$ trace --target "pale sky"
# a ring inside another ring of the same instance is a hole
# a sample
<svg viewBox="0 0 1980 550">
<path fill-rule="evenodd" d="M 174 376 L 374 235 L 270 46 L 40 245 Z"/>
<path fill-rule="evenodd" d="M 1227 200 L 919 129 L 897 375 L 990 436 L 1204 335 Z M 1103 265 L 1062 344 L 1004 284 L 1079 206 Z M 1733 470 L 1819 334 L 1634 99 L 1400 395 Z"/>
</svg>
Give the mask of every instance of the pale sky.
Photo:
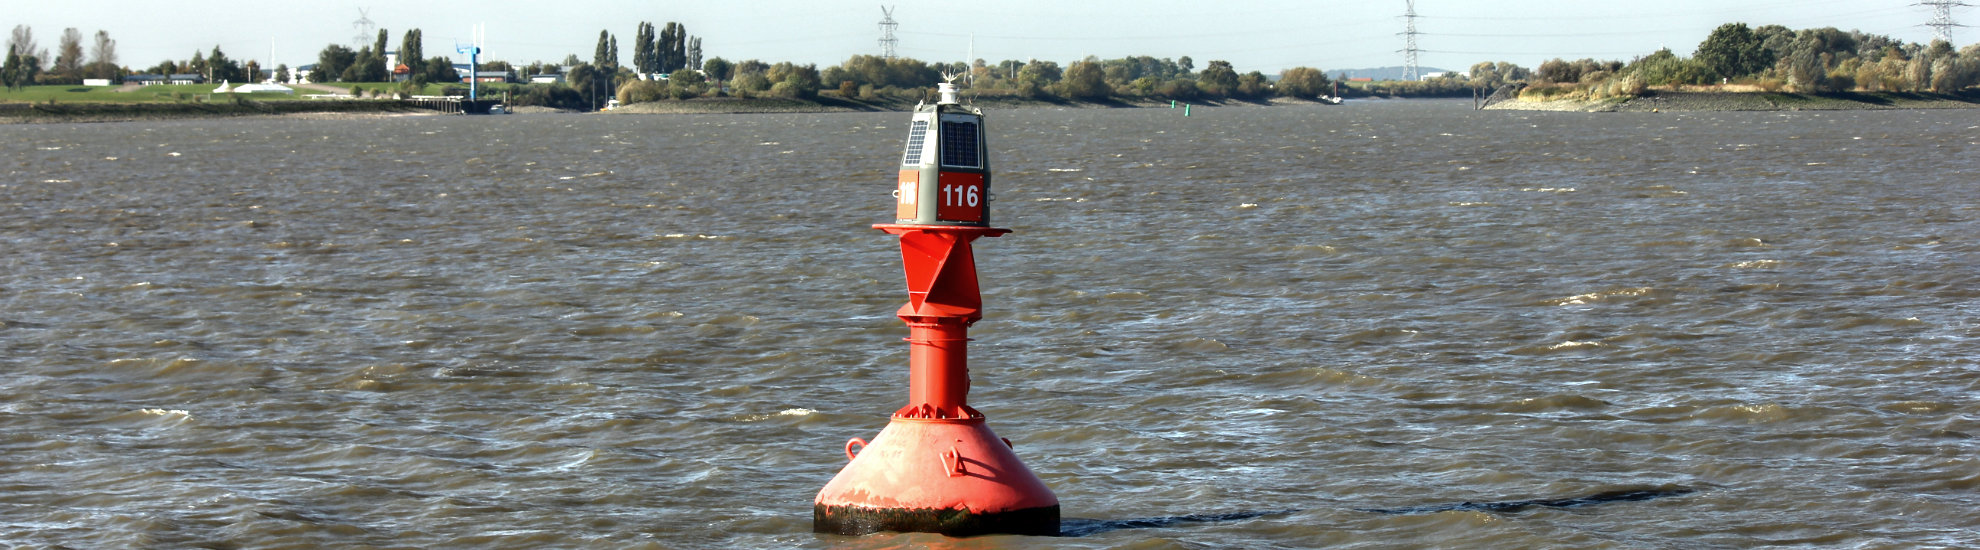
<svg viewBox="0 0 1980 550">
<path fill-rule="evenodd" d="M 600 0 L 561 2 L 490 0 L 465 10 L 459 2 L 284 1 L 0 0 L 0 26 L 30 25 L 40 46 L 53 52 L 63 28 L 76 27 L 88 39 L 102 29 L 118 42 L 119 64 L 138 69 L 219 47 L 231 58 L 294 66 L 312 63 L 327 43 L 353 44 L 362 7 L 376 27 L 388 30 L 393 49 L 408 28 L 422 28 L 426 55 L 453 55 L 454 43 L 468 41 L 476 24 L 485 28 L 485 57 L 517 63 L 561 61 L 568 53 L 590 62 L 601 29 L 619 37 L 621 62 L 630 64 L 637 23 L 678 21 L 703 40 L 704 57 L 837 65 L 853 54 L 880 54 L 880 3 L 831 0 L 743 0 L 683 2 Z M 1136 55 L 1193 58 L 1199 69 L 1210 60 L 1227 60 L 1241 71 L 1275 72 L 1295 65 L 1335 70 L 1402 65 L 1405 0 L 1225 0 L 1220 2 L 1147 0 L 886 1 L 895 7 L 897 54 L 927 61 L 962 61 L 970 55 L 973 34 L 975 57 L 991 61 L 1040 59 L 1066 63 L 1092 55 L 1105 59 Z M 1728 22 L 1853 29 L 1914 42 L 1929 42 L 1931 10 L 1910 0 L 1663 0 L 1648 2 L 1501 0 L 1417 0 L 1419 64 L 1461 71 L 1480 61 L 1510 61 L 1530 68 L 1555 57 L 1629 60 L 1666 46 L 1687 57 L 1717 25 Z M 1953 34 L 1956 47 L 1980 41 L 1980 28 L 1959 28 Z M 1954 8 L 1954 21 L 1980 26 L 1980 8 Z"/>
</svg>

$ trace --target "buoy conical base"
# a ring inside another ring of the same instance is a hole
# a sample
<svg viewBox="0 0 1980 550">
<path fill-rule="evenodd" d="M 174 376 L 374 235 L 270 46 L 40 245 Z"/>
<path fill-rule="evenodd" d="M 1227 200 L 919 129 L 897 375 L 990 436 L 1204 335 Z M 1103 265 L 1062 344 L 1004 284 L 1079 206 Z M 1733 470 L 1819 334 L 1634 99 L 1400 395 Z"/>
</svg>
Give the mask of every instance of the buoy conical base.
<svg viewBox="0 0 1980 550">
<path fill-rule="evenodd" d="M 981 418 L 949 419 L 921 419 L 896 417 L 818 494 L 814 509 L 815 532 L 855 535 L 886 531 L 938 533 L 953 536 L 993 534 L 1059 535 L 1058 499 L 1015 455 L 1007 442 L 994 435 Z"/>
</svg>

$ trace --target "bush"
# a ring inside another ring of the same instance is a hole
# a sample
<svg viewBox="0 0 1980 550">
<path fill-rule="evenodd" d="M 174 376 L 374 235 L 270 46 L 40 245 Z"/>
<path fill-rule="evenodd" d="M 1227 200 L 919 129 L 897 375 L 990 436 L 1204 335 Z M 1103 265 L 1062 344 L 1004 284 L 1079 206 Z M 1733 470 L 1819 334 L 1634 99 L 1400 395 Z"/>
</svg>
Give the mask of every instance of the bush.
<svg viewBox="0 0 1980 550">
<path fill-rule="evenodd" d="M 1829 89 L 1832 91 L 1848 91 L 1857 88 L 1857 83 L 1854 74 L 1840 69 L 1835 71 L 1830 72 L 1828 77 Z"/>
<path fill-rule="evenodd" d="M 736 78 L 732 81 L 732 85 L 735 90 L 742 92 L 745 97 L 750 93 L 762 92 L 767 90 L 771 87 L 771 83 L 767 78 L 760 74 L 753 73 L 740 76 Z"/>
<path fill-rule="evenodd" d="M 668 98 L 668 87 L 658 82 L 650 81 L 634 81 L 628 83 L 617 91 L 616 97 L 621 104 L 643 103 L 657 101 Z"/>
<path fill-rule="evenodd" d="M 1521 90 L 1519 94 L 1521 99 L 1551 100 L 1572 94 L 1576 88 L 1572 85 L 1552 83 L 1536 83 Z"/>
<path fill-rule="evenodd" d="M 669 85 L 666 89 L 667 97 L 677 100 L 684 100 L 699 97 L 708 91 L 706 84 L 696 83 L 683 85 L 679 83 L 675 83 Z"/>
<path fill-rule="evenodd" d="M 1203 93 L 1195 80 L 1183 79 L 1178 78 L 1165 83 L 1157 90 L 1155 95 L 1160 98 L 1178 101 L 1196 101 L 1203 97 Z"/>
<path fill-rule="evenodd" d="M 553 84 L 529 84 L 514 89 L 510 98 L 510 104 L 517 106 L 540 106 L 572 110 L 589 110 L 590 106 L 581 94 L 568 86 Z"/>
<path fill-rule="evenodd" d="M 801 90 L 799 89 L 798 85 L 792 82 L 787 81 L 783 82 L 779 82 L 771 87 L 769 91 L 770 95 L 778 98 L 795 99 L 800 97 Z"/>
<path fill-rule="evenodd" d="M 1330 83 L 1323 73 L 1316 69 L 1308 67 L 1295 67 L 1283 71 L 1277 87 L 1281 92 L 1291 96 L 1303 99 L 1314 99 L 1318 96 L 1328 92 L 1327 88 Z"/>
<path fill-rule="evenodd" d="M 1044 86 L 1038 81 L 1034 80 L 1022 80 L 1018 83 L 1017 92 L 1019 96 L 1024 98 L 1035 99 L 1043 97 L 1045 94 Z"/>
</svg>

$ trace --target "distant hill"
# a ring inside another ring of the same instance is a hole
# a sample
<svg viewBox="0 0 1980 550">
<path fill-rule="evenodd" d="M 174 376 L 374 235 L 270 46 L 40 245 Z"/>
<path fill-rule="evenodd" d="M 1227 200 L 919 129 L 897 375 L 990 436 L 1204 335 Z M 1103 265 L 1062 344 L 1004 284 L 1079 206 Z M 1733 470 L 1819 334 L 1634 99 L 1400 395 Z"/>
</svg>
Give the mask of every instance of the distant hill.
<svg viewBox="0 0 1980 550">
<path fill-rule="evenodd" d="M 1387 67 L 1338 70 L 1327 70 L 1326 73 L 1329 78 L 1343 79 L 1368 78 L 1379 81 L 1384 80 L 1401 80 L 1406 69 L 1402 66 Z M 1430 67 L 1418 67 L 1419 75 L 1424 75 L 1449 71 L 1445 69 Z"/>
</svg>

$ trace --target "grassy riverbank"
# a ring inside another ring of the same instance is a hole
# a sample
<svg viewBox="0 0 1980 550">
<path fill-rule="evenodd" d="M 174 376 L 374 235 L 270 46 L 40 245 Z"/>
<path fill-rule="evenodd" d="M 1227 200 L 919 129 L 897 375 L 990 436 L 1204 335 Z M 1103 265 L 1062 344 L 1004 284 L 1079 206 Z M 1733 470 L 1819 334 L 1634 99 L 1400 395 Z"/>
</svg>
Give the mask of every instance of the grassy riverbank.
<svg viewBox="0 0 1980 550">
<path fill-rule="evenodd" d="M 33 96 L 41 101 L 0 102 L 0 123 L 106 122 L 267 115 L 321 114 L 328 116 L 362 116 L 432 114 L 437 112 L 395 100 L 306 100 L 284 95 L 268 98 L 235 97 L 226 95 L 180 98 L 176 93 L 115 92 L 104 90 L 75 95 L 48 96 L 46 92 Z M 706 98 L 638 103 L 599 113 L 619 115 L 868 112 L 910 112 L 918 101 L 913 98 L 889 97 L 861 100 L 822 95 L 812 100 L 777 98 Z M 964 101 L 990 109 L 1071 108 L 1090 109 L 1119 108 L 1168 108 L 1167 101 L 1078 101 L 1055 98 L 1030 99 L 1007 96 L 969 97 L 966 93 Z M 1319 105 L 1315 101 L 1276 97 L 1268 101 L 1248 101 L 1196 102 L 1195 107 L 1241 107 L 1283 105 Z M 538 107 L 517 107 L 515 112 L 534 113 L 571 112 Z"/>
<path fill-rule="evenodd" d="M 1498 102 L 1486 107 L 1487 110 L 1510 110 L 1608 112 L 1760 111 L 1936 109 L 1980 108 L 1980 91 L 1970 90 L 1956 94 L 1877 92 L 1855 92 L 1812 94 L 1776 92 L 1713 92 L 1652 90 L 1641 96 L 1590 100 L 1580 99 L 1540 99 L 1520 98 Z"/>
<path fill-rule="evenodd" d="M 435 114 L 438 112 L 401 102 L 385 100 L 293 100 L 259 101 L 242 99 L 237 101 L 205 102 L 75 103 L 0 103 L 0 123 L 38 123 L 105 122 L 246 116 L 285 115 L 368 116 Z"/>
</svg>

